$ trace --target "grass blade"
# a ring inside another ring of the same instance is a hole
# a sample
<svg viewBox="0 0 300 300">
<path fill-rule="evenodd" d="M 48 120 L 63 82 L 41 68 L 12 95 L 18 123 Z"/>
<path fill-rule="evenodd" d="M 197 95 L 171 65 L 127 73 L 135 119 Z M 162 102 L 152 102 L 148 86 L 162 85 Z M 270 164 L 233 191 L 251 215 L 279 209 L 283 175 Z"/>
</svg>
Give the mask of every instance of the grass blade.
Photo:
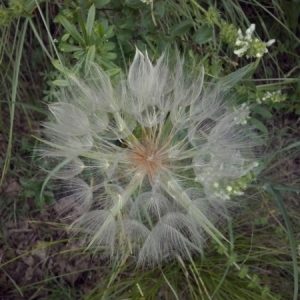
<svg viewBox="0 0 300 300">
<path fill-rule="evenodd" d="M 296 245 L 292 230 L 292 226 L 287 212 L 285 206 L 283 199 L 279 191 L 275 190 L 270 184 L 264 184 L 264 189 L 273 197 L 281 212 L 283 216 L 286 226 L 287 231 L 289 238 L 291 248 L 291 252 L 293 264 L 294 278 L 294 296 L 293 300 L 297 300 L 298 298 L 299 283 L 298 272 L 297 260 Z"/>
</svg>

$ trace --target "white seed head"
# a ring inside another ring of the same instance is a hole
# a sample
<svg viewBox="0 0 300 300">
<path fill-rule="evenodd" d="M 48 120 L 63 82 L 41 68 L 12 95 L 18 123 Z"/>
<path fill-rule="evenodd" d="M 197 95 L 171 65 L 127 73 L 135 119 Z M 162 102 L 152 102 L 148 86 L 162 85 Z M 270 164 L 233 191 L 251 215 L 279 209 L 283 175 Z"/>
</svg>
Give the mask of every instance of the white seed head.
<svg viewBox="0 0 300 300">
<path fill-rule="evenodd" d="M 123 78 L 114 88 L 109 78 L 98 66 L 91 64 L 89 76 L 85 80 L 70 76 L 71 86 L 61 91 L 58 102 L 49 106 L 54 118 L 44 125 L 45 146 L 40 155 L 49 161 L 51 174 L 64 181 L 71 191 L 61 207 L 61 213 L 65 215 L 69 213 L 76 217 L 69 230 L 82 235 L 88 246 L 104 247 L 112 257 L 117 252 L 124 254 L 135 253 L 140 264 L 153 264 L 172 257 L 174 252 L 188 259 L 192 253 L 201 253 L 207 234 L 216 240 L 223 238 L 215 224 L 220 214 L 226 215 L 224 208 L 228 194 L 216 191 L 221 180 L 235 180 L 253 170 L 255 156 L 252 151 L 257 144 L 254 133 L 246 121 L 250 109 L 245 105 L 238 107 L 227 107 L 226 99 L 231 97 L 228 87 L 217 83 L 204 84 L 204 73 L 201 69 L 198 76 L 189 75 L 184 70 L 184 62 L 178 55 L 172 64 L 166 55 L 162 55 L 154 65 L 147 56 L 137 50 L 127 78 Z M 231 193 L 232 187 L 227 185 L 227 191 Z"/>
</svg>

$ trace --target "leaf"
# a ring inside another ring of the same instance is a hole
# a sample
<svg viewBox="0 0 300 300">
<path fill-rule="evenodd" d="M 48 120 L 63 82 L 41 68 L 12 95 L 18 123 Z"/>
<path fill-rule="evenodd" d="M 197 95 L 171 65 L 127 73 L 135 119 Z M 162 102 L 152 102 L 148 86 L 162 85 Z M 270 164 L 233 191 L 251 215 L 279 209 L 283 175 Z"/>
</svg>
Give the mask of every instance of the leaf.
<svg viewBox="0 0 300 300">
<path fill-rule="evenodd" d="M 82 50 L 78 51 L 77 51 L 73 53 L 72 57 L 78 59 L 85 57 L 86 53 L 86 51 Z"/>
<path fill-rule="evenodd" d="M 212 27 L 207 24 L 206 24 L 202 26 L 194 33 L 194 34 L 192 38 L 194 42 L 195 42 L 199 45 L 201 45 L 207 42 L 212 37 L 213 33 Z"/>
<path fill-rule="evenodd" d="M 92 33 L 93 28 L 95 19 L 95 5 L 92 5 L 89 10 L 88 13 L 86 25 L 86 31 L 88 36 L 90 37 Z"/>
<path fill-rule="evenodd" d="M 145 5 L 142 1 L 138 0 L 125 0 L 125 5 L 126 5 L 132 8 L 140 8 L 145 7 Z"/>
<path fill-rule="evenodd" d="M 109 52 L 105 54 L 105 59 L 108 60 L 115 60 L 117 57 L 116 53 L 112 52 Z"/>
<path fill-rule="evenodd" d="M 62 87 L 66 87 L 70 85 L 69 81 L 65 80 L 55 80 L 51 82 L 54 84 L 54 85 Z"/>
<path fill-rule="evenodd" d="M 173 42 L 175 41 L 175 37 L 171 35 L 166 35 L 162 32 L 159 32 L 158 36 L 158 40 L 159 42 L 163 41 L 166 42 Z"/>
<path fill-rule="evenodd" d="M 184 34 L 189 31 L 189 30 L 193 25 L 193 21 L 190 19 L 188 19 L 176 25 L 171 28 L 171 34 L 175 36 L 180 36 Z"/>
<path fill-rule="evenodd" d="M 95 57 L 96 49 L 95 45 L 92 45 L 89 49 L 86 56 L 86 61 L 89 62 L 93 62 Z"/>
<path fill-rule="evenodd" d="M 112 38 L 115 34 L 114 33 L 114 26 L 107 26 L 109 27 L 105 28 L 104 34 L 107 39 L 108 39 Z"/>
<path fill-rule="evenodd" d="M 102 51 L 107 52 L 111 51 L 115 49 L 115 44 L 112 42 L 108 42 L 104 44 L 101 49 Z"/>
<path fill-rule="evenodd" d="M 55 68 L 64 74 L 66 73 L 68 74 L 72 74 L 72 72 L 66 68 L 66 67 L 61 64 L 59 60 L 53 60 L 52 63 Z"/>
<path fill-rule="evenodd" d="M 97 59 L 100 65 L 103 66 L 109 70 L 110 69 L 115 69 L 116 67 L 116 65 L 111 62 L 110 61 L 106 59 L 106 57 L 104 58 L 100 56 L 98 56 Z"/>
<path fill-rule="evenodd" d="M 63 35 L 61 39 L 61 42 L 65 42 L 69 39 L 70 35 L 71 34 L 67 33 Z"/>
<path fill-rule="evenodd" d="M 234 85 L 240 81 L 246 76 L 253 71 L 255 65 L 253 64 L 255 63 L 252 63 L 242 68 L 237 70 L 238 71 L 233 72 L 226 76 L 222 78 L 220 78 L 219 83 L 222 85 L 230 87 L 234 86 Z"/>
<path fill-rule="evenodd" d="M 84 40 L 74 25 L 69 22 L 66 18 L 61 15 L 59 15 L 55 18 L 55 22 L 56 21 L 60 22 L 67 31 L 75 40 L 81 44 L 84 44 Z"/>
<path fill-rule="evenodd" d="M 103 7 L 111 1 L 109 0 L 95 0 L 93 1 L 96 8 L 99 9 Z"/>
<path fill-rule="evenodd" d="M 78 60 L 76 64 L 73 69 L 75 74 L 77 74 L 83 67 L 86 59 L 85 55 L 81 55 L 83 56 L 79 56 L 78 59 Z"/>
<path fill-rule="evenodd" d="M 90 63 L 94 61 L 96 52 L 96 49 L 95 45 L 92 45 L 89 49 L 86 55 L 85 68 L 85 70 L 86 74 L 89 68 L 90 64 Z"/>
<path fill-rule="evenodd" d="M 270 111 L 263 107 L 257 105 L 257 107 L 256 105 L 253 109 L 253 111 L 259 114 L 264 117 L 269 119 L 273 117 L 273 116 Z"/>
<path fill-rule="evenodd" d="M 165 3 L 163 2 L 157 2 L 154 7 L 155 8 L 154 13 L 155 16 L 159 18 L 163 18 L 165 11 Z"/>
<path fill-rule="evenodd" d="M 251 124 L 257 128 L 257 129 L 266 134 L 268 133 L 268 129 L 266 127 L 262 122 L 257 119 L 253 118 L 250 118 L 250 120 Z"/>
<path fill-rule="evenodd" d="M 110 77 L 112 77 L 121 72 L 119 71 L 122 69 L 118 68 L 111 68 L 113 69 L 106 70 L 105 73 Z"/>
<path fill-rule="evenodd" d="M 59 45 L 59 49 L 63 52 L 73 52 L 82 50 L 83 49 L 79 46 L 75 46 L 67 43 L 62 43 Z"/>
</svg>

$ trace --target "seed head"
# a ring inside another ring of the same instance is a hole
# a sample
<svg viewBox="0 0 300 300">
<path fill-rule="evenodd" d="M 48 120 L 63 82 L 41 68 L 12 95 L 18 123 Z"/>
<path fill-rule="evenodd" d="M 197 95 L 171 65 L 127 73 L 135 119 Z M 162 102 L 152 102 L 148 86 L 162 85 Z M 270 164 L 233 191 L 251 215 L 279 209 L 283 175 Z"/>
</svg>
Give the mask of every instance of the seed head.
<svg viewBox="0 0 300 300">
<path fill-rule="evenodd" d="M 89 78 L 83 80 L 76 77 L 69 78 L 72 85 L 61 92 L 57 103 L 49 105 L 54 119 L 45 124 L 45 146 L 41 155 L 52 162 L 53 167 L 50 171 L 52 175 L 65 181 L 70 194 L 62 200 L 62 213 L 74 220 L 69 229 L 83 237 L 89 247 L 94 246 L 106 249 L 111 256 L 118 252 L 135 254 L 141 264 L 156 263 L 173 257 L 174 252 L 187 259 L 193 253 L 201 253 L 207 235 L 219 241 L 224 238 L 215 225 L 221 215 L 226 215 L 224 208 L 233 195 L 242 195 L 242 187 L 234 182 L 248 175 L 255 166 L 253 149 L 256 144 L 254 134 L 247 122 L 241 122 L 249 115 L 249 107 L 228 105 L 229 88 L 217 83 L 203 85 L 203 69 L 197 76 L 185 74 L 183 60 L 177 57 L 174 64 L 163 54 L 153 66 L 148 57 L 137 51 L 127 77 L 122 79 L 113 87 L 109 78 L 97 65 L 91 65 Z"/>
</svg>

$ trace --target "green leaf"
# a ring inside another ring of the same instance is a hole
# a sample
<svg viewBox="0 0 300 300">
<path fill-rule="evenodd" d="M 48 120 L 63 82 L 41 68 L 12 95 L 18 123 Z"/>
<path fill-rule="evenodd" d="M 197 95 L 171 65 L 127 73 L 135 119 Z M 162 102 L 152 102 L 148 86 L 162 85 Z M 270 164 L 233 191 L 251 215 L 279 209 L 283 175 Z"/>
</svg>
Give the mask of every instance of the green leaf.
<svg viewBox="0 0 300 300">
<path fill-rule="evenodd" d="M 78 60 L 76 64 L 73 69 L 75 74 L 77 74 L 81 69 L 82 71 L 83 66 L 85 65 L 86 57 L 84 56 L 80 57 L 78 57 Z"/>
<path fill-rule="evenodd" d="M 39 191 L 41 185 L 40 184 L 40 183 L 35 182 L 31 180 L 28 181 L 21 178 L 20 177 L 20 182 L 22 187 L 27 190 L 35 191 Z"/>
<path fill-rule="evenodd" d="M 62 43 L 59 45 L 59 49 L 63 52 L 73 52 L 82 50 L 82 48 L 78 46 L 71 45 L 67 43 Z"/>
<path fill-rule="evenodd" d="M 53 84 L 57 86 L 64 87 L 66 87 L 70 85 L 70 82 L 66 80 L 55 80 L 51 82 L 53 83 Z"/>
<path fill-rule="evenodd" d="M 65 42 L 69 39 L 70 35 L 71 34 L 67 33 L 63 35 L 61 39 L 62 42 Z"/>
<path fill-rule="evenodd" d="M 263 107 L 257 105 L 257 107 L 256 105 L 253 109 L 253 111 L 259 114 L 264 117 L 269 119 L 273 117 L 273 116 L 270 111 Z"/>
<path fill-rule="evenodd" d="M 264 124 L 260 121 L 254 118 L 250 118 L 250 120 L 251 124 L 257 128 L 257 129 L 266 134 L 268 133 L 268 130 Z"/>
<path fill-rule="evenodd" d="M 242 68 L 237 70 L 238 71 L 233 72 L 226 76 L 222 78 L 220 78 L 219 83 L 219 84 L 230 87 L 234 86 L 234 85 L 240 81 L 246 76 L 254 70 L 255 65 L 256 64 L 252 63 Z"/>
<path fill-rule="evenodd" d="M 95 45 L 92 45 L 89 49 L 86 56 L 86 61 L 87 63 L 92 62 L 93 62 L 95 57 L 96 49 Z"/>
<path fill-rule="evenodd" d="M 97 59 L 100 65 L 103 66 L 108 69 L 115 69 L 116 67 L 116 65 L 108 60 L 107 61 L 106 57 L 104 58 L 100 56 L 98 56 Z"/>
<path fill-rule="evenodd" d="M 106 43 L 102 46 L 101 50 L 104 51 L 108 52 L 115 49 L 115 44 L 112 42 L 108 42 Z"/>
<path fill-rule="evenodd" d="M 93 1 L 96 8 L 98 9 L 102 8 L 111 1 L 109 0 L 95 0 Z"/>
<path fill-rule="evenodd" d="M 92 5 L 89 10 L 88 13 L 86 25 L 86 31 L 89 38 L 91 35 L 94 24 L 95 18 L 95 5 Z"/>
<path fill-rule="evenodd" d="M 95 45 L 92 45 L 89 49 L 86 55 L 85 64 L 85 71 L 86 75 L 88 72 L 89 66 L 90 68 L 90 63 L 94 61 L 95 59 L 96 49 Z"/>
<path fill-rule="evenodd" d="M 114 26 L 107 26 L 109 27 L 105 28 L 104 33 L 106 38 L 108 39 L 112 38 L 115 34 L 114 33 Z"/>
<path fill-rule="evenodd" d="M 54 60 L 51 62 L 55 68 L 64 74 L 66 73 L 68 74 L 72 74 L 72 72 L 62 65 L 59 60 Z"/>
<path fill-rule="evenodd" d="M 117 57 L 116 53 L 110 52 L 105 54 L 105 59 L 108 60 L 115 60 Z"/>
<path fill-rule="evenodd" d="M 213 34 L 213 32 L 212 27 L 207 24 L 206 24 L 202 26 L 194 33 L 194 34 L 192 38 L 194 42 L 195 42 L 199 45 L 201 45 L 205 43 L 209 40 L 210 40 Z"/>
<path fill-rule="evenodd" d="M 84 58 L 85 60 L 86 51 L 82 50 L 78 51 L 77 51 L 73 53 L 72 57 L 78 59 Z"/>
<path fill-rule="evenodd" d="M 172 27 L 170 31 L 172 35 L 176 36 L 180 36 L 188 32 L 189 30 L 193 25 L 193 21 L 190 19 L 188 19 Z"/>
<path fill-rule="evenodd" d="M 111 69 L 110 69 L 104 72 L 110 77 L 117 75 L 116 74 L 120 73 L 120 68 L 113 68 Z"/>
<path fill-rule="evenodd" d="M 159 32 L 158 36 L 158 40 L 159 42 L 163 41 L 166 42 L 173 42 L 175 41 L 175 37 L 171 35 L 166 35 L 162 32 Z"/>
<path fill-rule="evenodd" d="M 60 22 L 70 35 L 78 42 L 82 44 L 84 44 L 84 40 L 83 38 L 77 30 L 75 26 L 68 21 L 64 16 L 60 15 L 59 15 L 55 18 L 55 22 L 56 21 Z"/>
<path fill-rule="evenodd" d="M 125 5 L 126 5 L 132 8 L 140 8 L 145 7 L 145 5 L 142 1 L 138 0 L 125 0 Z"/>
<path fill-rule="evenodd" d="M 165 3 L 163 2 L 157 2 L 156 4 L 155 2 L 154 9 L 155 7 L 154 14 L 155 16 L 159 18 L 163 18 L 165 11 Z"/>
</svg>

